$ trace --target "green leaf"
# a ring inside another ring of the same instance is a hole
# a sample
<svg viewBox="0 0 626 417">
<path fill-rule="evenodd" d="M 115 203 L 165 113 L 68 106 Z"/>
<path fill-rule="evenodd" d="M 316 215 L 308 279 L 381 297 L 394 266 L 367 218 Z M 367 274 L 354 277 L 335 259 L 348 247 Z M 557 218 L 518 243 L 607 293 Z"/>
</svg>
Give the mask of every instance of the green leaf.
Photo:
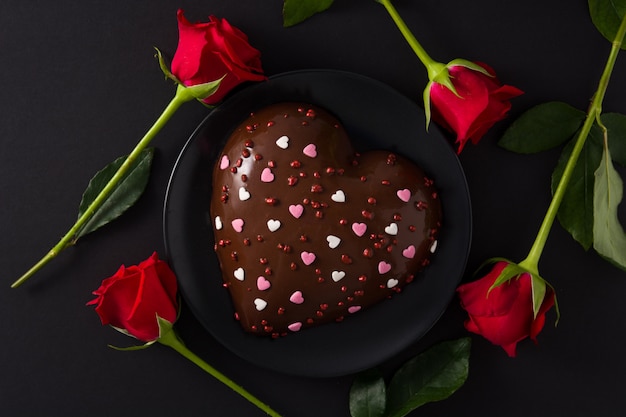
<svg viewBox="0 0 626 417">
<path fill-rule="evenodd" d="M 386 389 L 384 380 L 380 372 L 376 369 L 370 369 L 359 374 L 354 380 L 350 390 L 349 401 L 350 413 L 352 417 L 383 417 L 386 405 Z"/>
<path fill-rule="evenodd" d="M 613 161 L 618 163 L 623 166 L 626 166 L 626 116 L 618 113 L 608 113 L 602 115 L 602 122 L 608 130 L 608 139 L 610 152 Z"/>
<path fill-rule="evenodd" d="M 581 126 L 585 118 L 585 113 L 565 103 L 555 101 L 541 104 L 534 107 L 525 112 L 510 125 L 499 142 L 500 146 L 508 150 L 519 153 L 528 154 L 547 150 L 560 145 L 570 139 Z"/>
<path fill-rule="evenodd" d="M 596 251 L 602 256 L 620 268 L 626 270 L 626 235 L 618 217 L 617 210 L 623 196 L 623 183 L 612 163 L 609 149 L 605 147 L 600 164 L 595 172 L 594 203 L 593 244 Z"/>
<path fill-rule="evenodd" d="M 588 3 L 591 18 L 595 26 L 604 37 L 612 43 L 615 39 L 616 35 L 622 19 L 626 11 L 626 0 L 589 0 Z M 625 49 L 626 45 L 622 44 L 621 49 Z"/>
<path fill-rule="evenodd" d="M 148 182 L 154 152 L 153 148 L 147 148 L 141 152 L 136 160 L 105 201 L 95 212 L 90 219 L 77 233 L 74 241 L 94 231 L 122 215 L 126 210 L 136 203 L 143 192 Z M 117 159 L 98 172 L 90 181 L 83 195 L 79 208 L 79 218 L 83 214 L 128 157 L 124 156 Z"/>
<path fill-rule="evenodd" d="M 403 417 L 416 408 L 429 402 L 439 401 L 447 398 L 463 385 L 468 375 L 471 338 L 462 338 L 454 341 L 443 342 L 420 354 L 403 365 L 392 378 L 388 387 L 387 408 L 387 416 Z"/>
<path fill-rule="evenodd" d="M 602 151 L 603 135 L 598 126 L 594 125 L 591 130 L 573 172 L 557 215 L 560 223 L 585 250 L 589 249 L 593 243 L 593 217 L 594 173 L 601 159 Z M 552 176 L 552 192 L 555 192 L 576 140 L 572 140 L 564 149 Z"/>
<path fill-rule="evenodd" d="M 302 22 L 315 14 L 323 11 L 329 8 L 333 4 L 333 0 L 284 0 L 283 9 L 283 27 L 289 27 Z"/>
</svg>

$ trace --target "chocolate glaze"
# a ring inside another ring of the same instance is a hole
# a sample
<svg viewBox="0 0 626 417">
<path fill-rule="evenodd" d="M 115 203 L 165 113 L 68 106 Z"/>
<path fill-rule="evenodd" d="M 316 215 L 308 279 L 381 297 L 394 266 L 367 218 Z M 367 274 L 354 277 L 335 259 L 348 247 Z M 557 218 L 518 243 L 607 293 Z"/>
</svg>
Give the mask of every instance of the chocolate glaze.
<svg viewBox="0 0 626 417">
<path fill-rule="evenodd" d="M 214 167 L 211 212 L 215 236 L 215 250 L 219 259 L 225 285 L 229 290 L 236 310 L 235 316 L 246 331 L 276 337 L 311 326 L 332 321 L 339 321 L 396 293 L 415 278 L 415 274 L 428 264 L 430 255 L 436 249 L 441 217 L 441 207 L 433 181 L 409 160 L 385 151 L 373 151 L 361 154 L 356 153 L 344 129 L 336 118 L 321 108 L 301 103 L 278 103 L 255 112 L 232 133 Z"/>
</svg>

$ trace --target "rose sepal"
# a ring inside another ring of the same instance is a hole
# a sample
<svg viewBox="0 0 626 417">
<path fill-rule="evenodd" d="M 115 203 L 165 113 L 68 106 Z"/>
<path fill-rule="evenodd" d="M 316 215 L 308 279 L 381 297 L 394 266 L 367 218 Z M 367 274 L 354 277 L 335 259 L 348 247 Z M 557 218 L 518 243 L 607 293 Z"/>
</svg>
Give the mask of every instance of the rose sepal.
<svg viewBox="0 0 626 417">
<path fill-rule="evenodd" d="M 188 94 L 195 99 L 199 100 L 201 102 L 215 93 L 219 87 L 221 82 L 226 76 L 228 74 L 224 74 L 221 78 L 205 83 L 198 84 L 191 86 L 185 86 L 169 69 L 160 50 L 155 47 L 157 59 L 161 70 L 167 79 L 174 81 L 177 85 L 177 94 Z"/>
<path fill-rule="evenodd" d="M 555 294 L 554 287 L 539 275 L 537 268 L 527 264 L 526 260 L 519 263 L 513 262 L 505 258 L 497 257 L 487 259 L 479 268 L 479 270 L 488 265 L 494 264 L 498 262 L 504 262 L 508 265 L 501 271 L 499 275 L 491 286 L 488 293 L 495 288 L 508 282 L 513 279 L 517 279 L 524 274 L 528 274 L 531 280 L 532 300 L 533 314 L 536 319 L 547 293 L 548 286 L 553 290 L 553 294 Z M 556 294 L 554 295 L 555 310 L 557 315 L 557 324 L 560 314 Z"/>
</svg>

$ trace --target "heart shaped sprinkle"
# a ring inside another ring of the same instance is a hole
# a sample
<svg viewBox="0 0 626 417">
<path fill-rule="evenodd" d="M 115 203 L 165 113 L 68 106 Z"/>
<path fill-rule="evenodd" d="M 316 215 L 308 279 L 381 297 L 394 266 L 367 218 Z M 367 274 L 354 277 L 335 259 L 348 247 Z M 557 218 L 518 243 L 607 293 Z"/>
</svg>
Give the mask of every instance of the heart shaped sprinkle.
<svg viewBox="0 0 626 417">
<path fill-rule="evenodd" d="M 303 251 L 301 254 L 301 258 L 304 264 L 308 266 L 309 265 L 310 265 L 315 261 L 316 257 L 315 253 Z"/>
<path fill-rule="evenodd" d="M 289 139 L 288 137 L 283 135 L 278 139 L 275 142 L 278 147 L 282 149 L 287 149 L 289 146 Z"/>
<path fill-rule="evenodd" d="M 244 221 L 243 219 L 238 218 L 233 220 L 232 220 L 231 224 L 233 228 L 237 233 L 241 233 L 243 231 Z"/>
<path fill-rule="evenodd" d="M 367 230 L 367 224 L 365 223 L 353 223 L 352 226 L 353 233 L 360 237 L 364 235 Z"/>
<path fill-rule="evenodd" d="M 399 281 L 396 279 L 395 279 L 392 278 L 388 280 L 386 285 L 388 289 L 389 288 L 392 288 L 398 285 Z"/>
<path fill-rule="evenodd" d="M 261 174 L 261 181 L 267 183 L 273 182 L 274 180 L 274 175 L 271 170 L 270 168 L 264 168 Z"/>
<path fill-rule="evenodd" d="M 334 271 L 331 273 L 331 277 L 334 282 L 338 282 L 339 281 L 345 277 L 345 272 L 343 271 Z"/>
<path fill-rule="evenodd" d="M 267 226 L 270 232 L 274 232 L 278 230 L 281 226 L 281 222 L 279 220 L 273 219 L 271 219 L 267 221 Z"/>
<path fill-rule="evenodd" d="M 247 190 L 245 187 L 240 187 L 239 190 L 239 199 L 242 201 L 246 201 L 250 199 L 251 195 Z"/>
<path fill-rule="evenodd" d="M 341 190 L 337 190 L 334 194 L 331 195 L 331 200 L 333 200 L 335 202 L 342 203 L 346 201 L 345 193 Z"/>
<path fill-rule="evenodd" d="M 400 189 L 402 190 L 398 190 L 397 193 L 398 198 L 404 202 L 408 202 L 410 200 L 411 196 L 411 191 L 408 189 Z"/>
<path fill-rule="evenodd" d="M 338 247 L 341 242 L 341 240 L 339 237 L 332 235 L 328 235 L 326 238 L 329 248 L 334 249 Z"/>
<path fill-rule="evenodd" d="M 259 276 L 257 279 L 257 286 L 258 290 L 262 291 L 266 291 L 267 290 L 271 287 L 271 283 L 263 276 Z"/>
<path fill-rule="evenodd" d="M 387 234 L 396 236 L 398 232 L 398 228 L 396 223 L 391 223 L 384 229 Z"/>
<path fill-rule="evenodd" d="M 415 256 L 416 250 L 416 249 L 414 245 L 409 245 L 407 248 L 402 251 L 402 255 L 406 258 L 411 259 Z"/>
<path fill-rule="evenodd" d="M 264 300 L 260 298 L 256 298 L 254 301 L 254 305 L 256 310 L 258 311 L 262 311 L 266 308 L 267 304 L 268 303 Z"/>
<path fill-rule="evenodd" d="M 234 276 L 237 280 L 242 281 L 245 279 L 245 271 L 242 267 L 238 267 L 233 273 Z"/>
<path fill-rule="evenodd" d="M 215 242 L 214 247 L 221 269 L 225 288 L 230 292 L 236 317 L 244 330 L 255 334 L 279 337 L 321 324 L 340 322 L 351 315 L 402 292 L 409 283 L 420 278 L 419 272 L 429 264 L 436 249 L 441 219 L 439 193 L 433 180 L 406 158 L 386 151 L 356 152 L 339 121 L 323 109 L 303 103 L 281 103 L 257 110 L 234 130 L 215 162 L 212 179 L 211 214 Z"/>
<path fill-rule="evenodd" d="M 300 304 L 304 303 L 304 299 L 303 295 L 301 291 L 295 291 L 289 298 L 290 301 L 295 304 Z"/>
<path fill-rule="evenodd" d="M 317 150 L 316 145 L 311 143 L 304 147 L 303 152 L 303 154 L 311 158 L 316 158 L 317 156 Z"/>
<path fill-rule="evenodd" d="M 296 332 L 300 330 L 302 326 L 302 323 L 300 322 L 295 322 L 288 325 L 288 329 L 294 332 Z"/>
<path fill-rule="evenodd" d="M 223 170 L 228 168 L 230 164 L 230 161 L 227 155 L 223 155 L 220 161 L 220 169 Z"/>
<path fill-rule="evenodd" d="M 381 275 L 386 273 L 390 271 L 391 269 L 391 264 L 388 263 L 384 261 L 380 261 L 378 265 L 378 271 Z"/>
<path fill-rule="evenodd" d="M 349 313 L 353 314 L 361 310 L 361 306 L 359 306 L 359 305 L 349 306 L 348 311 Z"/>
<path fill-rule="evenodd" d="M 297 219 L 301 217 L 303 213 L 304 209 L 304 208 L 301 204 L 298 204 L 294 205 L 290 205 L 288 210 L 293 217 Z"/>
</svg>

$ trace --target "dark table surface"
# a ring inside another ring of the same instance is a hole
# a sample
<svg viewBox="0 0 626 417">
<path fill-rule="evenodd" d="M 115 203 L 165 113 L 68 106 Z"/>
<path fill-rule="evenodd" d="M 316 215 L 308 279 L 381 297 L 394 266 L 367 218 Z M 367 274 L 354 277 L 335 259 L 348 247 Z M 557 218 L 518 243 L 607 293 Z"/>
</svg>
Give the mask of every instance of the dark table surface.
<svg viewBox="0 0 626 417">
<path fill-rule="evenodd" d="M 8 286 L 53 245 L 74 221 L 81 195 L 94 172 L 130 150 L 170 100 L 174 87 L 165 82 L 153 56 L 155 45 L 171 57 L 177 45 L 176 9 L 183 8 L 191 20 L 204 20 L 210 13 L 225 18 L 248 34 L 252 44 L 261 50 L 264 69 L 268 75 L 301 69 L 320 68 L 353 71 L 381 81 L 419 103 L 426 80 L 425 71 L 380 4 L 364 0 L 338 0 L 330 10 L 290 29 L 282 28 L 280 0 L 196 1 L 137 0 L 133 2 L 4 0 L 0 9 L 0 50 L 2 58 L 0 85 L 0 312 L 0 402 L 3 416 L 120 416 L 141 415 L 220 416 L 263 415 L 257 409 L 169 349 L 159 345 L 140 352 L 117 352 L 106 345 L 128 346 L 134 341 L 102 325 L 92 308 L 84 306 L 102 279 L 114 273 L 120 264 L 134 265 L 156 251 L 163 254 L 162 209 L 168 178 L 181 147 L 208 112 L 201 104 L 186 104 L 152 143 L 157 149 L 151 180 L 143 198 L 122 218 L 69 249 L 18 290 Z M 505 2 L 499 0 L 395 1 L 396 7 L 433 57 L 443 62 L 459 57 L 486 62 L 495 67 L 501 80 L 526 92 L 514 100 L 510 118 L 496 125 L 477 146 L 468 145 L 460 156 L 472 196 L 474 234 L 464 282 L 485 259 L 498 255 L 521 261 L 529 249 L 550 200 L 550 177 L 560 150 L 525 156 L 504 151 L 496 143 L 512 119 L 533 105 L 556 99 L 585 110 L 611 46 L 592 25 L 585 0 Z M 581 247 L 558 224 L 553 228 L 540 265 L 541 274 L 555 286 L 563 316 L 555 329 L 553 311 L 537 345 L 523 341 L 514 360 L 482 338 L 473 336 L 469 380 L 447 401 L 425 405 L 411 416 L 473 415 L 490 416 L 619 416 L 626 407 L 624 391 L 626 326 L 623 296 L 626 291 L 626 274 Z M 191 349 L 287 416 L 347 416 L 351 375 L 321 379 L 290 376 L 257 367 L 235 356 L 212 338 L 184 305 L 177 327 Z M 379 366 L 389 376 L 402 362 L 438 342 L 469 335 L 462 326 L 465 316 L 454 297 L 445 313 L 428 334 Z M 626 112 L 626 64 L 620 56 L 604 105 L 605 111 Z"/>
</svg>

